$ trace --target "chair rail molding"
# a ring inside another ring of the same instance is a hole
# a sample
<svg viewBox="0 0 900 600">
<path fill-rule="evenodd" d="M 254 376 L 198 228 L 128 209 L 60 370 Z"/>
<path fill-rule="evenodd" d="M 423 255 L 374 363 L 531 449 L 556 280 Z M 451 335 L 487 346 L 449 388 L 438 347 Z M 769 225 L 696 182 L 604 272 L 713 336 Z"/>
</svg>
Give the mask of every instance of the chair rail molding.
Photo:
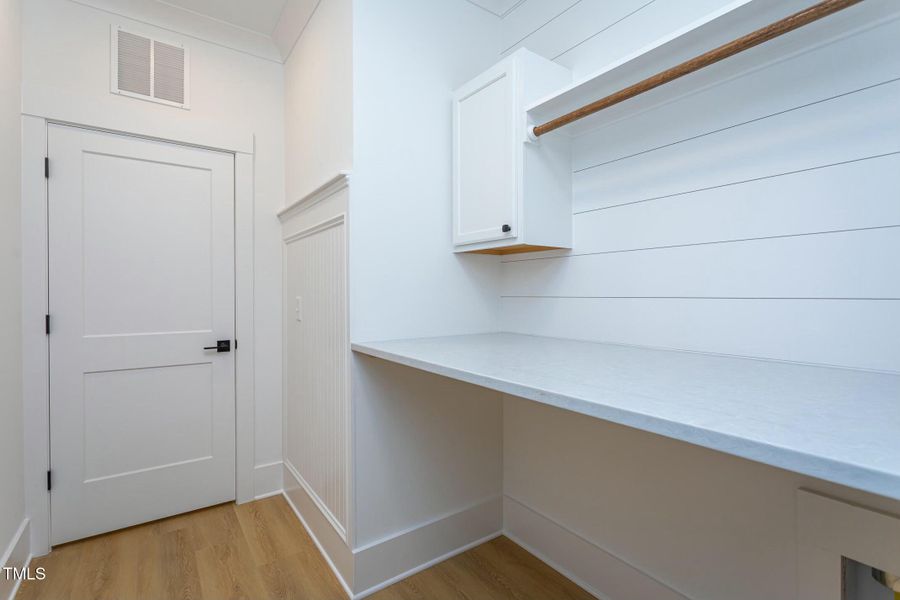
<svg viewBox="0 0 900 600">
<path fill-rule="evenodd" d="M 286 206 L 276 214 L 282 222 L 292 217 L 311 208 L 324 200 L 345 189 L 349 186 L 350 173 L 347 171 L 341 171 L 324 183 L 320 185 L 310 192 Z"/>
</svg>

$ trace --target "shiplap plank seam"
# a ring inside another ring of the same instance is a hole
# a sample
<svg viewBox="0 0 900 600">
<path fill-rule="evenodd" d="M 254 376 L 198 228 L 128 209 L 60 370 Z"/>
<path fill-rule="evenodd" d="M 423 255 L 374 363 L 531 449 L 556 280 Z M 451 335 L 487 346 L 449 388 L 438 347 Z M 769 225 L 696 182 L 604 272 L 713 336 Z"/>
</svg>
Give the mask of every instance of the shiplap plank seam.
<svg viewBox="0 0 900 600">
<path fill-rule="evenodd" d="M 900 81 L 900 77 L 885 80 L 874 84 L 806 103 L 751 119 L 691 136 L 653 147 L 573 170 L 573 174 L 578 174 L 615 163 L 651 153 L 658 150 L 668 148 L 741 127 L 800 110 L 865 91 Z"/>
<path fill-rule="evenodd" d="M 507 53 L 521 44 L 530 37 L 532 36 L 557 19 L 560 18 L 582 2 L 584 0 L 577 0 L 560 12 L 556 14 L 548 20 L 543 22 L 536 28 L 532 30 L 506 48 L 501 51 L 501 55 Z"/>
<path fill-rule="evenodd" d="M 900 155 L 899 151 L 861 157 L 822 165 L 782 172 L 705 187 L 698 188 L 647 198 L 611 205 L 582 210 L 573 212 L 573 216 L 628 206 L 665 199 L 689 195 L 691 194 L 730 187 L 786 176 L 860 162 L 868 160 Z"/>
<path fill-rule="evenodd" d="M 518 258 L 511 258 L 501 261 L 505 263 L 538 261 L 543 260 L 556 260 L 580 257 L 617 254 L 693 247 L 772 240 L 825 235 L 881 230 L 899 228 L 900 223 L 880 226 L 800 233 L 727 240 L 720 240 L 639 248 L 579 253 L 573 253 L 556 256 L 545 256 Z"/>
<path fill-rule="evenodd" d="M 650 0 L 650 1 L 638 7 L 624 16 L 589 36 L 581 40 L 570 47 L 559 53 L 554 56 L 552 60 L 557 60 L 562 57 L 600 35 L 629 19 L 652 4 L 656 3 L 656 0 Z"/>
</svg>

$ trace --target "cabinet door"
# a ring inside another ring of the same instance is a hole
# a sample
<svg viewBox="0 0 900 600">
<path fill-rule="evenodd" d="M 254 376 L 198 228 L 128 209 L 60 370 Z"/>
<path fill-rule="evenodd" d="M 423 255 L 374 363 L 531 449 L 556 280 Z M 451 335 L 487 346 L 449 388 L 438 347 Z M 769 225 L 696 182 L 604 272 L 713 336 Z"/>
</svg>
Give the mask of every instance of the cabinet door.
<svg viewBox="0 0 900 600">
<path fill-rule="evenodd" d="M 516 120 L 515 74 L 513 63 L 507 62 L 497 66 L 457 91 L 454 98 L 454 242 L 457 245 L 516 237 L 517 196 L 515 164 Z"/>
</svg>

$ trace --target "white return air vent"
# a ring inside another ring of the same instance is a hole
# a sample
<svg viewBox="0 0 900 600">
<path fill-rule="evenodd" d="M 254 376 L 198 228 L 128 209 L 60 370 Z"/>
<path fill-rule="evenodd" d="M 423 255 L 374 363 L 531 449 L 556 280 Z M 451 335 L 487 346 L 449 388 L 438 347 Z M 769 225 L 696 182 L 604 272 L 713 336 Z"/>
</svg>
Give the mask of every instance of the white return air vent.
<svg viewBox="0 0 900 600">
<path fill-rule="evenodd" d="M 185 109 L 190 109 L 189 92 L 189 49 L 182 44 L 163 42 L 113 25 L 111 33 L 112 52 L 111 79 L 111 89 L 112 93 L 156 102 Z"/>
</svg>

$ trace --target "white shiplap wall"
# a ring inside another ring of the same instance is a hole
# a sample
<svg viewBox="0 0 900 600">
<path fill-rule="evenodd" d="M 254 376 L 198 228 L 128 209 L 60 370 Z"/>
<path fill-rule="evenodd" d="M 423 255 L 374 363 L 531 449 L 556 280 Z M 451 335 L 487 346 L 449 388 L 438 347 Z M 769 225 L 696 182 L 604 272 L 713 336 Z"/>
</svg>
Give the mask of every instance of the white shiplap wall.
<svg viewBox="0 0 900 600">
<path fill-rule="evenodd" d="M 900 263 L 892 259 L 900 249 L 900 102 L 900 21 L 895 20 L 767 66 L 691 94 L 689 79 L 679 83 L 671 99 L 662 94 L 656 107 L 622 118 L 574 139 L 574 247 L 571 252 L 512 256 L 503 263 L 503 329 L 509 331 L 893 371 L 900 370 Z M 645 34 L 637 18 L 667 21 L 673 2 L 653 1 L 622 19 L 628 2 L 524 3 L 505 18 L 510 40 L 532 30 L 519 44 L 565 60 L 585 43 L 600 44 L 603 37 L 629 34 L 635 46 Z M 590 38 L 576 11 L 592 11 L 594 24 L 614 22 Z M 687 7 L 710 9 L 714 3 L 690 2 Z"/>
<path fill-rule="evenodd" d="M 524 0 L 503 16 L 501 34 L 501 47 L 504 54 L 525 47 L 571 69 L 576 78 L 595 71 L 618 58 L 634 53 L 652 41 L 688 25 L 711 12 L 728 4 L 730 0 L 690 0 L 686 2 L 674 0 Z"/>
<path fill-rule="evenodd" d="M 717 84 L 697 90 L 688 78 L 653 93 L 658 102 L 642 112 L 616 106 L 602 128 L 573 139 L 574 250 L 507 257 L 501 266 L 501 329 L 507 331 L 895 371 L 900 369 L 900 103 L 900 21 L 893 21 L 768 65 L 755 64 L 752 53 L 714 67 L 723 76 Z M 896 513 L 899 505 L 700 448 L 541 406 L 509 395 L 504 402 L 504 531 L 598 594 L 612 600 L 681 597 L 697 600 L 793 600 L 797 588 L 795 492 L 802 486 Z M 585 76 L 726 4 L 726 0 L 525 0 L 501 20 L 504 52 L 525 46 Z"/>
</svg>

